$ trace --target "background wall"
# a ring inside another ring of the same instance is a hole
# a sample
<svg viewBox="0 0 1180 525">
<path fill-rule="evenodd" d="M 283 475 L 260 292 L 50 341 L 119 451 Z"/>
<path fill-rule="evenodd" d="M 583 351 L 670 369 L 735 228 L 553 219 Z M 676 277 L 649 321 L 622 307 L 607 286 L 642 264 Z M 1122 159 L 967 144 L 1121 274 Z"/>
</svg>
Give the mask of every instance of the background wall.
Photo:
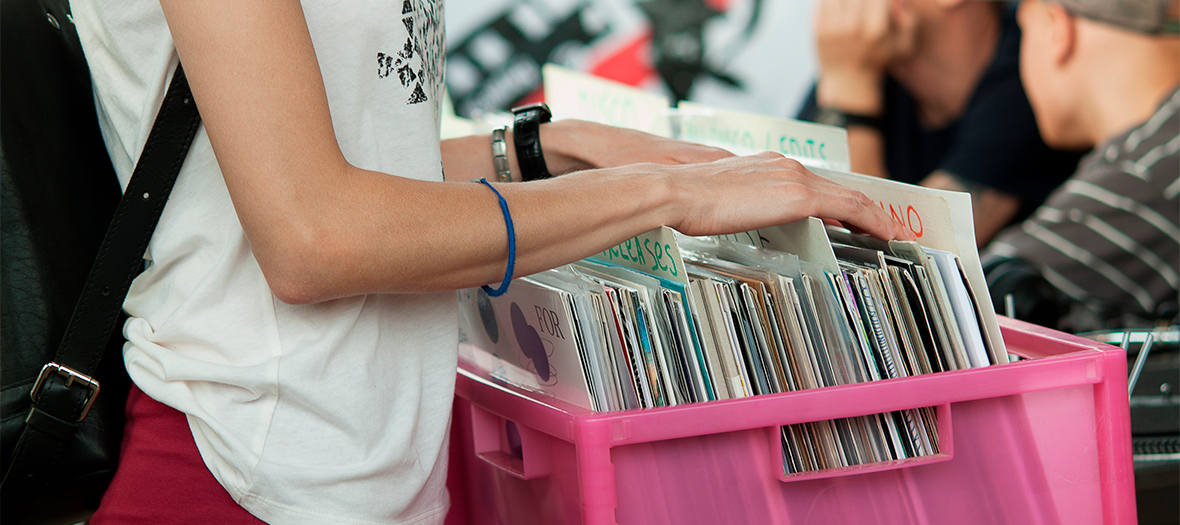
<svg viewBox="0 0 1180 525">
<path fill-rule="evenodd" d="M 482 111 L 502 111 L 520 103 L 540 100 L 540 65 L 548 61 L 634 85 L 675 98 L 775 116 L 794 116 L 813 80 L 816 60 L 811 32 L 812 0 L 447 0 L 446 7 L 448 58 L 447 83 L 458 115 L 472 116 Z"/>
</svg>

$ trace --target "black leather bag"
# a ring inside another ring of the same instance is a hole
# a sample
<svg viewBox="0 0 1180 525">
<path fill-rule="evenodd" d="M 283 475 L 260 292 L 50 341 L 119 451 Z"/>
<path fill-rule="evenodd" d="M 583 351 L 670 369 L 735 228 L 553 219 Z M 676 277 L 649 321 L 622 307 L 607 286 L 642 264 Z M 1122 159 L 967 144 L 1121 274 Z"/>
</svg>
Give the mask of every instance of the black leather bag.
<svg viewBox="0 0 1180 525">
<path fill-rule="evenodd" d="M 0 64 L 0 169 L 3 185 L 0 248 L 0 374 L 2 385 L 0 400 L 0 516 L 4 523 L 78 523 L 93 513 L 115 470 L 122 434 L 128 381 L 121 359 L 121 305 L 132 279 L 141 270 L 143 254 L 200 120 L 182 71 L 179 67 L 123 199 L 98 129 L 88 71 L 65 0 L 2 0 L 0 7 Z"/>
</svg>

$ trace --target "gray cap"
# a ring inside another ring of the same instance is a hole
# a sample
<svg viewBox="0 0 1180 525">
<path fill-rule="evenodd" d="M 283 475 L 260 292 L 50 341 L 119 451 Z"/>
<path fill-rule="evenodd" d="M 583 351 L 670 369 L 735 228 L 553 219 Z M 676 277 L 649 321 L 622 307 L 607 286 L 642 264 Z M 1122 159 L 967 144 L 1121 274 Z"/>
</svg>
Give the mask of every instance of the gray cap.
<svg viewBox="0 0 1180 525">
<path fill-rule="evenodd" d="M 1060 4 L 1073 14 L 1133 31 L 1148 34 L 1180 34 L 1180 22 L 1174 9 L 1169 13 L 1169 9 L 1175 0 L 1050 0 Z"/>
</svg>

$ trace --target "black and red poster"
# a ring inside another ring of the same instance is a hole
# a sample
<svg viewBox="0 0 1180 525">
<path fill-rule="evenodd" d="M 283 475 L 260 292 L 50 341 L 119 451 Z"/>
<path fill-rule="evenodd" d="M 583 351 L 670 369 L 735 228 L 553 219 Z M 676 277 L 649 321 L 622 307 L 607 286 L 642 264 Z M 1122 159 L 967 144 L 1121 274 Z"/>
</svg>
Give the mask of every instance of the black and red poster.
<svg viewBox="0 0 1180 525">
<path fill-rule="evenodd" d="M 484 111 L 501 111 L 522 103 L 541 100 L 541 65 L 550 62 L 647 89 L 677 100 L 687 100 L 775 116 L 793 116 L 816 71 L 811 31 L 811 2 L 807 0 L 450 0 L 446 5 L 448 48 L 447 84 L 458 115 L 471 116 Z"/>
</svg>

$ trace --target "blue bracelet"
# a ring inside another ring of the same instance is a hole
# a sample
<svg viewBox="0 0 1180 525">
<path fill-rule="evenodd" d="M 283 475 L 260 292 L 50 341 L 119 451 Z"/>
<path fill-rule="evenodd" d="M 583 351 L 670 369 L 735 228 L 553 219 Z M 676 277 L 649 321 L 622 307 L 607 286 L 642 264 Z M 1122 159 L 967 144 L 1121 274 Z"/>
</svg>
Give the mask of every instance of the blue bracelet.
<svg viewBox="0 0 1180 525">
<path fill-rule="evenodd" d="M 503 295 L 507 290 L 511 281 L 515 265 L 516 249 L 516 239 L 513 222 L 506 202 L 498 190 L 496 190 L 485 178 L 481 177 L 472 181 L 484 184 L 496 194 L 503 214 L 506 225 L 508 237 L 508 258 L 506 272 L 503 281 L 498 289 L 493 289 L 486 285 L 481 285 L 482 290 L 492 297 L 497 297 Z"/>
</svg>

